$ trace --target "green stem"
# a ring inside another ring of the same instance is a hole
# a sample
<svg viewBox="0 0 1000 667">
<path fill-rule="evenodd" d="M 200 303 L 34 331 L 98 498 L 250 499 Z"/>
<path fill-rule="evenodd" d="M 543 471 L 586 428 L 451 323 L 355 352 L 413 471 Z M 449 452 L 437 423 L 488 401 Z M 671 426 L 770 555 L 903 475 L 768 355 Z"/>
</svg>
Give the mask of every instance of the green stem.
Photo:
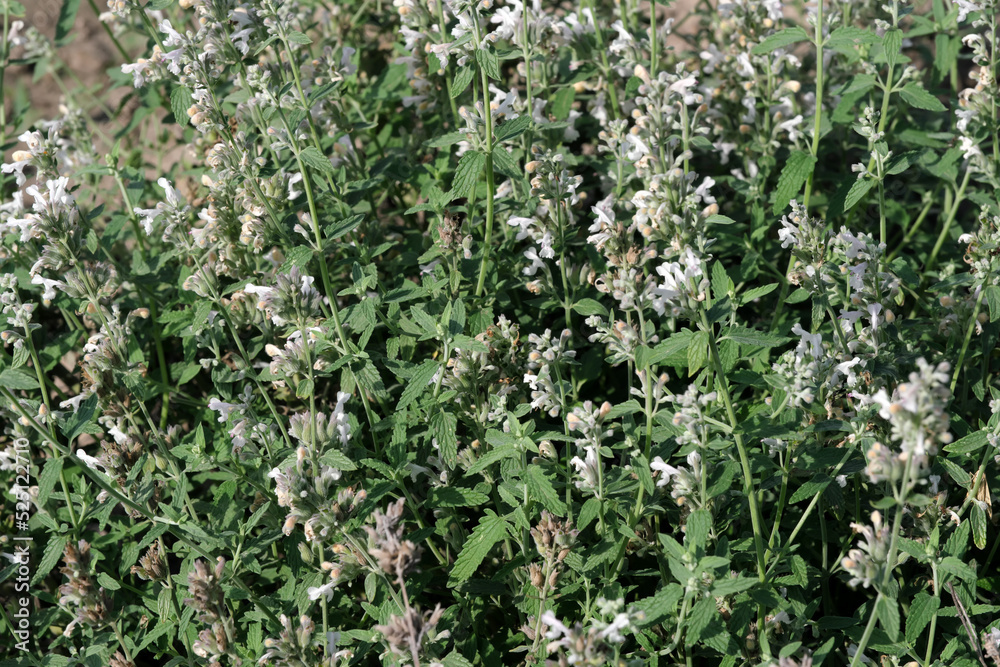
<svg viewBox="0 0 1000 667">
<path fill-rule="evenodd" d="M 817 158 L 821 129 L 824 78 L 823 35 L 823 0 L 818 0 L 814 38 L 814 44 L 817 51 L 815 107 L 813 135 L 810 149 L 812 157 Z M 813 186 L 816 161 L 809 173 L 805 189 L 803 203 L 804 213 L 808 214 L 809 203 Z"/>
<path fill-rule="evenodd" d="M 487 182 L 486 197 L 486 226 L 483 250 L 475 294 L 477 298 L 483 294 L 487 265 L 490 253 L 494 220 L 494 197 L 495 191 L 493 161 L 493 132 L 488 83 L 488 78 L 484 68 L 480 66 L 484 111 L 486 126 L 486 156 L 485 169 Z"/>
<path fill-rule="evenodd" d="M 950 385 L 950 392 L 954 393 L 965 358 L 978 317 L 981 307 L 983 296 L 978 296 L 975 305 L 973 312 L 966 330 L 963 343 L 958 360 L 955 366 L 951 384 Z"/>
<path fill-rule="evenodd" d="M 877 596 L 874 603 L 870 617 L 863 634 L 859 642 L 857 650 L 850 663 L 850 667 L 857 667 L 865 648 L 873 633 L 878 614 L 877 613 L 878 605 L 882 597 L 881 591 Z"/>
<path fill-rule="evenodd" d="M 925 275 L 930 272 L 934 265 L 938 254 L 946 238 L 957 213 L 959 206 L 963 199 L 965 191 L 971 175 L 971 169 L 967 166 L 963 180 L 957 192 L 949 214 L 945 221 L 938 238 L 927 261 L 924 271 Z"/>
</svg>

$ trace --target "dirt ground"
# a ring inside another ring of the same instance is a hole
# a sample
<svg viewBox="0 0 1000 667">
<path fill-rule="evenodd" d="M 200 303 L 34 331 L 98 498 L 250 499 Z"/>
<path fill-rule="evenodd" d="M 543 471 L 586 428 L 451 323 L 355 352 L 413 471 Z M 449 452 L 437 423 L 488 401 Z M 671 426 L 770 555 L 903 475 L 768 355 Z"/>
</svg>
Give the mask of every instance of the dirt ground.
<svg viewBox="0 0 1000 667">
<path fill-rule="evenodd" d="M 73 89 L 79 85 L 73 79 L 74 75 L 85 86 L 99 96 L 104 93 L 103 86 L 107 79 L 106 72 L 108 68 L 121 66 L 120 58 L 97 16 L 90 0 L 82 0 L 73 33 L 75 37 L 72 42 L 58 50 L 58 56 L 72 72 L 62 75 L 68 88 Z M 16 95 L 19 88 L 26 93 L 31 104 L 32 120 L 39 118 L 47 119 L 57 116 L 63 93 L 50 77 L 33 83 L 31 69 L 24 67 L 13 67 L 8 70 L 5 95 Z M 54 37 L 62 0 L 25 0 L 26 14 L 24 22 L 35 27 L 50 39 Z M 670 17 L 678 18 L 683 16 L 696 4 L 696 0 L 679 0 L 670 7 L 659 6 L 658 16 L 661 22 Z M 105 11 L 106 0 L 93 0 L 99 11 Z M 91 105 L 86 98 L 77 101 L 89 109 Z M 643 13 L 648 12 L 648 4 L 643 2 Z"/>
</svg>

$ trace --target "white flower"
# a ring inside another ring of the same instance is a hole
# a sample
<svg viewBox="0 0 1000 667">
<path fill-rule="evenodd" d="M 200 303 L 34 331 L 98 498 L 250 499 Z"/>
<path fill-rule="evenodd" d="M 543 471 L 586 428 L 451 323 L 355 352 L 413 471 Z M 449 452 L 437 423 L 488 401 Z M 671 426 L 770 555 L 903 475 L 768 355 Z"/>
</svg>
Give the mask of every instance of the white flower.
<svg viewBox="0 0 1000 667">
<path fill-rule="evenodd" d="M 209 402 L 208 406 L 210 410 L 219 413 L 218 423 L 222 423 L 226 422 L 233 411 L 244 408 L 242 404 L 227 403 L 213 397 Z"/>
<path fill-rule="evenodd" d="M 982 155 L 982 151 L 972 138 L 967 136 L 962 136 L 960 141 L 961 143 L 961 149 L 963 152 L 963 159 L 967 160 L 978 155 Z"/>
<path fill-rule="evenodd" d="M 959 8 L 958 21 L 960 23 L 964 22 L 969 14 L 975 12 L 982 12 L 983 10 L 981 5 L 971 2 L 968 0 L 956 0 L 955 5 Z"/>
<path fill-rule="evenodd" d="M 142 61 L 131 64 L 121 64 L 121 72 L 128 74 L 132 74 L 133 78 L 133 84 L 135 88 L 140 88 L 145 82 L 145 78 L 142 73 L 149 67 L 148 61 Z"/>
<path fill-rule="evenodd" d="M 332 600 L 334 593 L 335 583 L 331 581 L 319 587 L 309 587 L 307 590 L 310 601 L 317 601 L 320 597 L 325 596 L 328 601 Z"/>
<path fill-rule="evenodd" d="M 55 288 L 64 288 L 66 284 L 61 281 L 45 278 L 37 274 L 32 277 L 32 285 L 43 285 L 43 292 L 42 299 L 47 305 L 56 295 Z"/>
</svg>

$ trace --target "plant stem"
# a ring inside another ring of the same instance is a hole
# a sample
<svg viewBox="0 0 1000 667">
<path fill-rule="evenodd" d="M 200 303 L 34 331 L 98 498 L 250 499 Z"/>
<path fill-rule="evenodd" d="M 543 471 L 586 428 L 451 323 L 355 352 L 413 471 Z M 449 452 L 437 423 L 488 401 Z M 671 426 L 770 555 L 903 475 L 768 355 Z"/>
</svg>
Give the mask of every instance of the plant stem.
<svg viewBox="0 0 1000 667">
<path fill-rule="evenodd" d="M 823 37 L 823 0 L 818 0 L 814 38 L 814 44 L 817 50 L 815 108 L 813 134 L 810 149 L 811 154 L 814 158 L 818 158 L 818 150 L 821 130 L 824 77 Z M 805 187 L 803 203 L 804 212 L 808 214 L 809 203 L 813 186 L 816 163 L 814 161 L 812 170 L 810 170 Z"/>
<path fill-rule="evenodd" d="M 935 263 L 938 254 L 943 244 L 957 213 L 959 206 L 963 199 L 971 174 L 971 169 L 967 166 L 963 180 L 957 192 L 949 214 L 945 221 L 938 238 L 927 261 L 924 271 L 925 275 L 931 271 Z"/>
<path fill-rule="evenodd" d="M 719 393 L 722 397 L 730 423 L 733 429 L 733 436 L 736 443 L 744 478 L 744 492 L 748 499 L 756 553 L 758 576 L 762 583 L 766 582 L 766 559 L 762 523 L 756 490 L 753 483 L 753 477 L 746 446 L 741 433 L 737 430 L 739 423 L 732 402 L 727 380 L 718 349 L 713 325 L 709 323 L 705 310 L 699 311 L 703 330 L 708 334 L 710 351 Z M 771 655 L 766 633 L 766 626 L 762 623 L 764 614 L 764 605 L 758 607 L 760 645 L 766 656 Z"/>
<path fill-rule="evenodd" d="M 982 303 L 982 296 L 978 296 L 976 300 L 975 306 L 965 333 L 964 339 L 957 363 L 955 365 L 954 371 L 950 387 L 950 392 L 954 393 L 964 361 L 978 317 Z"/>
<path fill-rule="evenodd" d="M 484 68 L 480 65 L 484 111 L 486 126 L 486 154 L 485 169 L 487 182 L 486 195 L 486 225 L 483 250 L 475 294 L 477 298 L 482 296 L 485 280 L 486 270 L 490 254 L 494 220 L 494 198 L 495 192 L 493 162 L 493 140 L 492 111 L 490 107 L 490 102 L 487 73 Z"/>
</svg>

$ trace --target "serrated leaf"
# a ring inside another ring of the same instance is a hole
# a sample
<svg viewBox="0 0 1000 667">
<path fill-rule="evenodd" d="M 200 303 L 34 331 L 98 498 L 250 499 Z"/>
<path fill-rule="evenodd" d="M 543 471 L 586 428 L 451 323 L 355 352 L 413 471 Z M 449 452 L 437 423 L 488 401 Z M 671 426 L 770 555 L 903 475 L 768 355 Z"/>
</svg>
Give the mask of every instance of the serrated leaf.
<svg viewBox="0 0 1000 667">
<path fill-rule="evenodd" d="M 335 170 L 329 159 L 325 156 L 314 146 L 309 146 L 300 152 L 298 156 L 302 163 L 311 168 L 325 175 L 335 175 Z"/>
<path fill-rule="evenodd" d="M 39 388 L 37 378 L 25 368 L 21 368 L 7 369 L 0 373 L 0 385 L 8 389 L 25 390 L 35 390 Z"/>
<path fill-rule="evenodd" d="M 709 354 L 709 342 L 707 332 L 701 331 L 697 331 L 690 339 L 687 351 L 688 377 L 691 377 L 706 364 Z"/>
<path fill-rule="evenodd" d="M 431 432 L 437 441 L 437 445 L 445 463 L 449 466 L 454 466 L 457 461 L 457 417 L 453 414 L 440 409 L 432 414 L 430 421 Z"/>
<path fill-rule="evenodd" d="M 802 484 L 793 494 L 789 500 L 789 504 L 795 504 L 807 498 L 811 498 L 823 492 L 833 480 L 826 474 L 820 473 L 815 475 L 809 481 Z"/>
<path fill-rule="evenodd" d="M 740 302 L 742 306 L 764 296 L 777 289 L 779 285 L 776 283 L 772 283 L 767 285 L 751 288 L 740 295 Z"/>
<path fill-rule="evenodd" d="M 925 592 L 921 591 L 915 597 L 910 606 L 906 621 L 905 640 L 911 644 L 915 644 L 926 626 L 936 614 L 940 605 L 940 599 Z"/>
<path fill-rule="evenodd" d="M 529 464 L 525 476 L 525 482 L 533 498 L 539 502 L 551 512 L 560 517 L 565 517 L 567 513 L 566 503 L 559 497 L 552 483 L 546 476 L 540 466 Z"/>
<path fill-rule="evenodd" d="M 978 501 L 973 500 L 971 504 L 970 520 L 971 524 L 973 541 L 978 549 L 985 549 L 987 542 L 987 518 L 986 513 Z"/>
<path fill-rule="evenodd" d="M 778 31 L 764 39 L 761 43 L 752 48 L 753 55 L 765 55 L 777 49 L 782 48 L 801 41 L 807 41 L 811 39 L 810 35 L 801 27 L 795 26 Z"/>
<path fill-rule="evenodd" d="M 691 513 L 686 521 L 685 542 L 692 547 L 703 549 L 707 546 L 708 540 L 712 525 L 712 519 L 711 514 L 708 510 L 700 509 Z"/>
<path fill-rule="evenodd" d="M 990 320 L 992 322 L 1000 320 L 1000 287 L 993 285 L 984 287 L 983 294 L 987 302 Z"/>
<path fill-rule="evenodd" d="M 783 212 L 790 202 L 802 188 L 815 167 L 816 157 L 802 151 L 792 151 L 780 174 L 775 192 L 775 200 L 772 211 L 775 215 Z"/>
<path fill-rule="evenodd" d="M 946 452 L 960 454 L 967 454 L 975 452 L 985 446 L 988 442 L 988 432 L 981 430 L 972 433 L 944 447 Z"/>
<path fill-rule="evenodd" d="M 719 340 L 732 340 L 739 343 L 759 347 L 769 348 L 779 346 L 788 343 L 792 339 L 739 326 L 735 326 L 724 329 L 724 336 Z"/>
<path fill-rule="evenodd" d="M 859 44 L 869 44 L 874 42 L 877 38 L 875 34 L 871 30 L 849 26 L 842 26 L 832 31 L 824 43 L 826 47 L 841 51 L 847 47 L 852 47 Z"/>
<path fill-rule="evenodd" d="M 42 507 L 46 503 L 63 468 L 63 460 L 60 458 L 51 458 L 46 461 L 38 477 L 38 502 Z"/>
<path fill-rule="evenodd" d="M 462 155 L 456 170 L 450 195 L 450 200 L 462 197 L 468 197 L 483 170 L 486 158 L 483 153 L 476 151 L 468 151 Z"/>
<path fill-rule="evenodd" d="M 459 67 L 452 82 L 451 95 L 452 98 L 457 98 L 468 88 L 472 80 L 474 73 L 474 68 L 470 66 Z"/>
<path fill-rule="evenodd" d="M 513 179 L 517 179 L 522 178 L 523 174 L 517 163 L 507 149 L 499 145 L 495 145 L 491 154 L 493 167 L 496 172 Z"/>
<path fill-rule="evenodd" d="M 910 82 L 903 87 L 899 92 L 902 98 L 910 105 L 917 108 L 931 111 L 942 112 L 947 110 L 945 106 L 941 103 L 939 99 L 928 92 L 917 82 Z"/>
<path fill-rule="evenodd" d="M 47 543 L 30 583 L 33 586 L 46 577 L 50 571 L 54 568 L 62 555 L 65 546 L 68 541 L 68 537 L 64 535 L 60 536 L 50 536 L 47 539 Z"/>
<path fill-rule="evenodd" d="M 109 590 L 119 590 L 121 587 L 120 583 L 116 581 L 106 573 L 102 572 L 97 575 L 97 581 L 99 585 Z"/>
<path fill-rule="evenodd" d="M 593 315 L 598 315 L 604 318 L 608 318 L 608 310 L 599 302 L 590 298 L 584 298 L 577 301 L 573 304 L 573 310 L 586 317 Z"/>
<path fill-rule="evenodd" d="M 473 465 L 466 471 L 466 475 L 470 475 L 478 473 L 485 469 L 489 466 L 505 458 L 510 458 L 519 456 L 519 450 L 514 446 L 506 446 L 492 449 L 479 457 Z"/>
<path fill-rule="evenodd" d="M 646 614 L 642 622 L 645 627 L 657 624 L 675 613 L 677 605 L 683 595 L 683 588 L 676 584 L 672 584 L 658 590 L 655 595 L 638 601 L 635 606 Z"/>
<path fill-rule="evenodd" d="M 685 624 L 686 630 L 685 645 L 689 647 L 694 646 L 699 640 L 703 631 L 705 630 L 718 613 L 718 609 L 714 597 L 707 596 L 694 605 L 690 612 Z"/>
<path fill-rule="evenodd" d="M 324 236 L 326 240 L 334 240 L 349 233 L 359 226 L 363 221 L 365 216 L 362 214 L 355 214 L 337 222 L 329 224 L 324 227 Z"/>
<path fill-rule="evenodd" d="M 426 503 L 430 507 L 475 507 L 483 504 L 489 501 L 489 496 L 483 493 L 468 488 L 460 487 L 438 487 L 429 492 Z"/>
<path fill-rule="evenodd" d="M 480 48 L 475 50 L 476 60 L 479 65 L 485 72 L 489 78 L 499 82 L 501 77 L 499 67 L 499 60 L 495 51 L 488 48 Z"/>
<path fill-rule="evenodd" d="M 867 178 L 862 178 L 855 181 L 852 185 L 844 201 L 843 213 L 850 211 L 875 185 L 875 180 Z"/>
<path fill-rule="evenodd" d="M 189 123 L 188 110 L 193 104 L 193 97 L 189 89 L 183 86 L 174 86 L 171 91 L 170 96 L 170 104 L 174 117 L 176 123 L 182 126 L 186 126 Z"/>
<path fill-rule="evenodd" d="M 76 412 L 68 416 L 65 420 L 60 423 L 60 428 L 66 437 L 68 442 L 72 443 L 76 437 L 82 433 L 87 432 L 87 427 L 91 422 L 97 409 L 98 399 L 97 394 L 92 394 L 81 402 L 79 407 Z"/>
<path fill-rule="evenodd" d="M 504 517 L 499 516 L 490 510 L 487 510 L 487 515 L 483 517 L 466 542 L 461 552 L 456 560 L 449 576 L 449 585 L 453 587 L 467 580 L 473 575 L 495 544 L 507 535 L 507 523 Z"/>
<path fill-rule="evenodd" d="M 900 60 L 900 56 L 902 44 L 902 32 L 897 28 L 891 28 L 884 34 L 882 42 L 884 54 L 887 61 L 890 66 L 895 66 Z"/>
<path fill-rule="evenodd" d="M 312 39 L 300 31 L 290 30 L 286 36 L 288 41 L 295 44 L 306 45 L 312 43 Z"/>
<path fill-rule="evenodd" d="M 893 642 L 897 641 L 900 629 L 900 619 L 898 603 L 895 599 L 883 596 L 878 598 L 878 602 L 876 606 L 876 612 L 878 613 L 879 623 Z"/>
<path fill-rule="evenodd" d="M 439 362 L 432 360 L 427 360 L 407 379 L 406 385 L 401 395 L 396 407 L 396 411 L 400 411 L 409 405 L 426 390 L 431 380 L 439 369 L 441 368 Z"/>
<path fill-rule="evenodd" d="M 531 117 L 527 115 L 522 114 L 515 119 L 505 122 L 497 128 L 494 137 L 495 141 L 506 141 L 518 137 L 530 127 L 531 123 Z"/>
</svg>

